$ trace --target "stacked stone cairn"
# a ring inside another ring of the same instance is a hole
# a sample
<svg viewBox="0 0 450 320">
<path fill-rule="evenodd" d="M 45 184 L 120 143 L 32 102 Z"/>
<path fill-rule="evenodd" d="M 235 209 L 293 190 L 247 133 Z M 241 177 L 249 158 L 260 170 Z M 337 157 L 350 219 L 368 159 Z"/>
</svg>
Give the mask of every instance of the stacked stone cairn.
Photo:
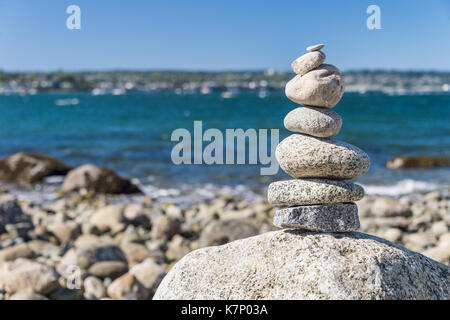
<svg viewBox="0 0 450 320">
<path fill-rule="evenodd" d="M 268 199 L 271 204 L 287 208 L 276 211 L 274 218 L 274 225 L 281 228 L 295 228 L 323 232 L 348 232 L 357 230 L 360 226 L 358 216 L 357 205 L 353 202 L 361 199 L 364 195 L 363 187 L 347 181 L 364 174 L 369 170 L 370 160 L 366 153 L 353 145 L 330 138 L 339 133 L 343 121 L 339 114 L 331 110 L 340 100 L 344 91 L 344 81 L 339 71 L 335 66 L 323 63 L 326 56 L 321 50 L 325 45 L 321 44 L 306 48 L 308 52 L 297 59 L 291 64 L 296 76 L 286 84 L 285 94 L 291 101 L 304 105 L 288 113 L 284 120 L 285 127 L 295 133 L 280 142 L 276 149 L 276 156 L 281 168 L 295 179 L 275 182 L 268 187 Z"/>
</svg>

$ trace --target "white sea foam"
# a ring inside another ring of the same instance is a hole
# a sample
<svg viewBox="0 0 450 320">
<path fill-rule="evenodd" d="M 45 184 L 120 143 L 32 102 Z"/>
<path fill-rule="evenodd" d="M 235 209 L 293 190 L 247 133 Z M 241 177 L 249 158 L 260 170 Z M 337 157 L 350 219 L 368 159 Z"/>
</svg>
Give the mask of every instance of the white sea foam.
<svg viewBox="0 0 450 320">
<path fill-rule="evenodd" d="M 66 99 L 58 99 L 55 101 L 55 105 L 58 106 L 67 106 L 78 105 L 80 101 L 79 100 L 78 98 L 70 98 Z"/>
<path fill-rule="evenodd" d="M 440 187 L 438 184 L 428 182 L 409 179 L 404 179 L 406 180 L 401 180 L 393 184 L 389 185 L 370 185 L 360 184 L 364 189 L 366 194 L 370 195 L 374 195 L 393 196 L 393 197 L 416 192 L 424 192 L 434 190 Z"/>
</svg>

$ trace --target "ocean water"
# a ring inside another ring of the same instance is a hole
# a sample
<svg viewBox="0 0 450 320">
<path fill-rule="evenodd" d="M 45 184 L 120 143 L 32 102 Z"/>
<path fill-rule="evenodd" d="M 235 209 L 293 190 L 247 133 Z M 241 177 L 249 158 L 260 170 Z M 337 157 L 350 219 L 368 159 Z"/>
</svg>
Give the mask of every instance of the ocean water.
<svg viewBox="0 0 450 320">
<path fill-rule="evenodd" d="M 172 131 L 178 128 L 185 128 L 193 133 L 193 121 L 203 120 L 203 129 L 216 128 L 225 133 L 225 129 L 267 129 L 280 128 L 280 140 L 291 134 L 283 126 L 284 116 L 296 106 L 280 92 L 269 92 L 263 99 L 256 93 L 241 93 L 229 99 L 222 98 L 220 94 L 135 93 L 120 95 L 102 95 L 94 96 L 88 93 L 40 94 L 27 96 L 9 95 L 0 95 L 0 157 L 21 151 L 31 151 L 50 154 L 74 166 L 90 163 L 111 168 L 124 176 L 137 179 L 149 193 L 180 195 L 180 190 L 202 190 L 206 192 L 220 186 L 240 186 L 238 190 L 263 190 L 270 181 L 290 178 L 280 170 L 275 176 L 260 176 L 261 165 L 174 165 L 170 156 L 175 143 L 170 140 Z M 384 164 L 390 157 L 405 154 L 450 156 L 450 94 L 429 94 L 389 95 L 381 93 L 346 93 L 341 101 L 333 110 L 341 114 L 344 120 L 342 130 L 336 138 L 358 146 L 367 152 L 371 159 L 371 167 L 368 174 L 355 180 L 365 187 L 367 193 L 396 195 L 422 189 L 426 190 L 450 185 L 450 168 L 393 171 L 385 168 Z"/>
</svg>

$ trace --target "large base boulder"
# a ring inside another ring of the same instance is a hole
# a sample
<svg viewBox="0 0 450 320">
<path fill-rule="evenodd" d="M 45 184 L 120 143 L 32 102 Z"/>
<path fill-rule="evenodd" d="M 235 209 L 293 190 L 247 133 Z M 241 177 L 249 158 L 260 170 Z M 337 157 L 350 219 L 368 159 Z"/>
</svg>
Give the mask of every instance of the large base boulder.
<svg viewBox="0 0 450 320">
<path fill-rule="evenodd" d="M 141 193 L 138 187 L 128 180 L 119 176 L 112 170 L 105 168 L 101 168 L 88 164 L 71 170 L 67 175 L 63 183 L 62 188 L 62 192 L 69 192 L 84 189 L 98 193 L 115 194 L 126 194 Z"/>
<path fill-rule="evenodd" d="M 0 180 L 12 181 L 21 184 L 28 184 L 42 181 L 45 177 L 57 175 L 65 175 L 71 168 L 64 163 L 48 155 L 36 153 L 26 153 L 22 152 L 0 159 Z"/>
<path fill-rule="evenodd" d="M 153 299 L 341 299 L 450 299 L 450 268 L 426 257 L 380 238 L 356 232 L 338 234 L 309 232 L 297 230 L 283 230 L 268 233 L 236 241 L 220 246 L 204 248 L 192 252 L 184 257 L 174 266 L 163 280 Z"/>
</svg>

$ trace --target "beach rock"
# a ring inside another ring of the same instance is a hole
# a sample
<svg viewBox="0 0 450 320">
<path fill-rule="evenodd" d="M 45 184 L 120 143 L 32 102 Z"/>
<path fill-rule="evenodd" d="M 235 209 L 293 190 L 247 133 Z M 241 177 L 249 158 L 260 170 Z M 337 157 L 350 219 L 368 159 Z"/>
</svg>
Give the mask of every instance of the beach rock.
<svg viewBox="0 0 450 320">
<path fill-rule="evenodd" d="M 2 285 L 8 293 L 28 292 L 32 292 L 45 295 L 59 287 L 58 276 L 53 267 L 37 262 L 20 258 L 14 261 L 3 263 L 0 268 L 0 286 Z"/>
<path fill-rule="evenodd" d="M 296 108 L 288 113 L 284 120 L 284 126 L 290 131 L 302 133 L 318 137 L 325 138 L 334 136 L 338 134 L 342 125 L 342 119 L 339 114 L 331 110 L 323 108 L 305 106 L 305 107 Z"/>
<path fill-rule="evenodd" d="M 141 244 L 137 243 L 129 242 L 125 242 L 120 245 L 120 247 L 124 253 L 128 262 L 128 265 L 131 267 L 142 262 L 148 258 L 150 258 L 152 255 L 149 249 L 145 246 Z"/>
<path fill-rule="evenodd" d="M 58 288 L 49 294 L 49 298 L 52 300 L 58 300 L 62 301 L 73 300 L 78 300 L 82 299 L 83 295 L 83 290 L 79 289 L 71 289 L 63 287 Z"/>
<path fill-rule="evenodd" d="M 57 267 L 58 272 L 64 276 L 67 276 L 71 274 L 71 270 L 73 270 L 73 266 L 76 266 L 83 270 L 88 270 L 90 266 L 97 262 L 104 261 L 121 261 L 126 262 L 126 258 L 124 254 L 121 249 L 117 246 L 105 244 L 98 244 L 98 245 L 86 247 L 78 247 L 72 248 L 66 252 L 59 263 Z"/>
<path fill-rule="evenodd" d="M 151 294 L 153 294 L 166 274 L 163 267 L 159 265 L 152 259 L 148 259 L 143 262 L 135 266 L 130 269 L 129 273 L 136 277 L 137 280 L 148 289 Z"/>
<path fill-rule="evenodd" d="M 151 222 L 149 217 L 142 206 L 138 204 L 129 204 L 125 206 L 123 215 L 127 222 L 136 226 L 141 226 L 145 228 L 150 228 L 151 226 Z"/>
<path fill-rule="evenodd" d="M 57 221 L 52 223 L 47 226 L 47 230 L 53 234 L 56 238 L 60 244 L 63 244 L 71 241 L 77 238 L 81 231 L 79 224 L 74 221 L 59 222 Z"/>
<path fill-rule="evenodd" d="M 54 258 L 60 256 L 62 249 L 56 245 L 53 244 L 47 241 L 41 240 L 32 240 L 28 242 L 27 241 L 28 248 L 32 250 L 34 254 L 34 255 L 49 258 Z"/>
<path fill-rule="evenodd" d="M 116 173 L 109 169 L 105 168 L 101 168 L 88 164 L 71 170 L 67 175 L 63 183 L 62 188 L 62 192 L 70 192 L 84 189 L 98 193 L 113 194 L 128 194 L 141 193 L 138 187 L 128 180 L 118 176 Z"/>
<path fill-rule="evenodd" d="M 122 261 L 101 261 L 93 264 L 89 269 L 89 273 L 99 278 L 109 278 L 114 279 L 120 276 L 128 271 L 128 268 L 126 263 Z"/>
<path fill-rule="evenodd" d="M 387 240 L 393 242 L 397 242 L 401 240 L 403 234 L 401 230 L 397 228 L 389 228 L 383 233 L 383 237 Z"/>
<path fill-rule="evenodd" d="M 21 152 L 10 156 L 0 159 L 0 180 L 13 181 L 20 184 L 28 184 L 42 181 L 45 177 L 57 175 L 65 175 L 71 168 L 64 163 L 48 155 L 36 153 L 29 153 Z"/>
<path fill-rule="evenodd" d="M 191 251 L 190 244 L 189 246 L 190 240 L 186 239 L 179 235 L 175 235 L 167 245 L 167 249 L 165 253 L 167 258 L 169 261 L 178 260 L 184 256 L 186 254 Z"/>
<path fill-rule="evenodd" d="M 350 144 L 341 141 L 323 138 L 318 138 L 300 134 L 293 134 L 280 142 L 276 149 L 276 157 L 282 169 L 294 178 L 324 178 L 342 180 L 355 178 L 366 173 L 370 166 L 370 160 L 366 153 L 360 149 Z"/>
<path fill-rule="evenodd" d="M 90 276 L 85 279 L 83 283 L 84 289 L 84 297 L 89 300 L 97 300 L 102 298 L 106 296 L 106 289 L 102 281 L 96 277 Z"/>
<path fill-rule="evenodd" d="M 329 180 L 323 179 L 300 179 L 296 180 L 289 180 L 273 182 L 269 185 L 268 192 L 268 200 L 270 204 L 275 205 L 287 206 L 317 204 L 347 202 L 351 202 L 359 200 L 364 196 L 364 189 L 360 186 L 356 184 L 342 181 Z"/>
<path fill-rule="evenodd" d="M 25 214 L 22 210 L 17 201 L 14 197 L 8 194 L 0 194 L 0 234 L 6 231 L 6 225 L 15 225 L 23 223 L 30 223 L 30 217 Z"/>
<path fill-rule="evenodd" d="M 436 237 L 432 234 L 423 232 L 421 233 L 412 233 L 405 236 L 404 242 L 406 247 L 412 250 L 418 251 L 422 251 L 430 247 L 436 242 Z"/>
<path fill-rule="evenodd" d="M 109 231 L 116 233 L 124 230 L 126 226 L 124 222 L 123 211 L 123 206 L 119 205 L 106 205 L 108 206 L 102 207 L 95 212 L 90 218 L 90 223 L 101 233 Z"/>
<path fill-rule="evenodd" d="M 149 291 L 136 277 L 129 273 L 126 273 L 120 277 L 115 280 L 108 286 L 107 291 L 108 296 L 115 300 L 143 300 L 147 299 L 149 295 Z"/>
<path fill-rule="evenodd" d="M 162 238 L 167 239 L 172 237 L 181 231 L 182 222 L 179 218 L 173 217 L 167 215 L 163 215 L 158 218 L 153 225 L 152 230 L 152 237 L 156 239 Z"/>
<path fill-rule="evenodd" d="M 40 294 L 38 294 L 30 292 L 20 292 L 12 295 L 11 296 L 9 299 L 10 300 L 48 300 L 48 298 Z"/>
<path fill-rule="evenodd" d="M 310 71 L 302 76 L 301 75 L 297 75 L 286 84 L 285 91 L 287 97 L 294 102 L 300 104 L 311 106 L 330 108 L 334 107 L 340 100 L 344 92 L 344 80 L 337 68 L 328 64 L 322 64 L 322 65 Z"/>
<path fill-rule="evenodd" d="M 297 74 L 301 76 L 314 69 L 320 66 L 325 60 L 326 56 L 323 52 L 319 51 L 313 51 L 315 52 L 310 52 L 303 55 L 298 58 L 291 64 L 293 71 Z"/>
<path fill-rule="evenodd" d="M 258 234 L 258 230 L 256 226 L 252 223 L 246 220 L 236 219 L 230 219 L 226 220 L 217 220 L 210 223 L 203 231 L 200 236 L 199 242 L 201 247 L 216 245 L 221 245 L 231 241 L 248 237 L 253 236 Z"/>
<path fill-rule="evenodd" d="M 189 253 L 174 266 L 163 280 L 153 299 L 222 299 L 226 300 L 295 299 L 370 300 L 437 299 L 450 300 L 450 268 L 433 260 L 377 237 L 355 232 L 340 235 L 293 230 L 269 232 L 268 233 L 230 243 L 223 246 L 204 248 Z"/>
<path fill-rule="evenodd" d="M 389 169 L 400 169 L 421 168 L 426 168 L 445 167 L 450 166 L 450 159 L 444 157 L 436 156 L 420 156 L 404 155 L 402 156 L 397 156 L 390 159 L 386 162 L 386 167 Z"/>
<path fill-rule="evenodd" d="M 280 228 L 296 228 L 314 231 L 333 232 L 346 232 L 358 230 L 360 226 L 358 217 L 356 204 L 352 203 L 335 203 L 333 204 L 309 205 L 290 207 L 276 211 L 274 218 L 274 225 Z"/>
<path fill-rule="evenodd" d="M 394 198 L 383 197 L 376 198 L 371 207 L 371 212 L 374 216 L 385 217 L 393 217 L 397 216 L 410 217 L 412 213 L 409 206 L 400 202 L 400 201 Z"/>
<path fill-rule="evenodd" d="M 442 235 L 441 235 L 437 244 L 437 246 L 427 249 L 423 254 L 431 258 L 444 263 L 450 264 L 450 232 L 448 232 Z"/>
<path fill-rule="evenodd" d="M 321 50 L 323 48 L 324 48 L 325 45 L 323 44 L 318 44 L 316 45 L 310 46 L 306 48 L 306 50 L 311 52 Z"/>
<path fill-rule="evenodd" d="M 30 249 L 27 243 L 21 243 L 16 245 L 0 250 L 0 265 L 5 262 L 8 261 L 13 261 L 19 258 L 31 258 L 34 256 L 34 252 Z"/>
</svg>

